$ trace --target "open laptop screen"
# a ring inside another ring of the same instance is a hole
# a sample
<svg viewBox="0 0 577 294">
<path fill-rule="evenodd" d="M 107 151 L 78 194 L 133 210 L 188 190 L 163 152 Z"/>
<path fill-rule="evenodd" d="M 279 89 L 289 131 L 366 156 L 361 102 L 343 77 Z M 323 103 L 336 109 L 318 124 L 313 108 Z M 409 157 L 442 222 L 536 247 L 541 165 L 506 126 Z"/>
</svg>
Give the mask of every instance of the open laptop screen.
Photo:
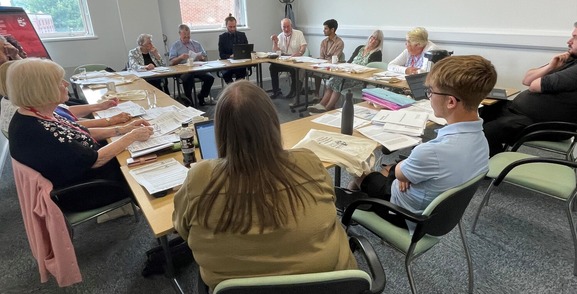
<svg viewBox="0 0 577 294">
<path fill-rule="evenodd" d="M 195 123 L 195 129 L 199 147 L 200 154 L 202 159 L 213 159 L 218 158 L 218 153 L 215 136 L 214 125 L 214 121 L 212 120 Z"/>
<path fill-rule="evenodd" d="M 425 83 L 426 77 L 428 73 L 419 73 L 421 74 L 408 75 L 406 76 L 406 80 L 409 87 L 411 91 L 413 98 L 418 101 L 419 100 L 426 99 L 427 97 L 425 91 L 426 90 Z"/>
<path fill-rule="evenodd" d="M 254 48 L 254 44 L 234 44 L 233 47 L 233 52 L 234 58 L 235 60 L 242 59 L 251 59 L 251 52 L 252 52 Z"/>
</svg>

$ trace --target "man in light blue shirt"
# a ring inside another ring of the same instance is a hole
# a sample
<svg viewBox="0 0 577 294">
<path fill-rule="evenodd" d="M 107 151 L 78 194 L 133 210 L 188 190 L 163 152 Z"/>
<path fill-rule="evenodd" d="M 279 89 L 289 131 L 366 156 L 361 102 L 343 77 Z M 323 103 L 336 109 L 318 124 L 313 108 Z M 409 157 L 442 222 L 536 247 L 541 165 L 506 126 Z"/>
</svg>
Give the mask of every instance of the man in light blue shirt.
<svg viewBox="0 0 577 294">
<path fill-rule="evenodd" d="M 491 62 L 479 56 L 451 56 L 436 63 L 426 79 L 426 92 L 436 116 L 447 120 L 448 125 L 439 130 L 436 138 L 414 148 L 408 158 L 395 165 L 386 167 L 382 172 L 374 172 L 359 180 L 360 188 L 370 196 L 383 199 L 416 213 L 421 213 L 441 193 L 451 188 L 462 184 L 481 173 L 488 171 L 489 148 L 483 133 L 482 120 L 478 116 L 478 106 L 496 84 L 497 74 Z M 407 224 L 402 217 L 383 211 L 376 212 L 395 225 L 406 228 Z"/>
<path fill-rule="evenodd" d="M 190 27 L 182 23 L 179 27 L 180 40 L 179 40 L 172 44 L 169 53 L 169 59 L 170 65 L 185 64 L 188 62 L 189 58 L 193 58 L 196 61 L 207 61 L 207 53 L 199 42 L 191 39 Z M 200 92 L 197 96 L 199 106 L 204 106 L 204 99 L 210 95 L 210 91 L 214 81 L 214 77 L 208 73 L 187 73 L 189 74 L 184 74 L 180 77 L 183 82 L 183 86 L 186 97 L 192 102 L 192 90 L 195 77 L 202 81 L 202 87 Z"/>
</svg>

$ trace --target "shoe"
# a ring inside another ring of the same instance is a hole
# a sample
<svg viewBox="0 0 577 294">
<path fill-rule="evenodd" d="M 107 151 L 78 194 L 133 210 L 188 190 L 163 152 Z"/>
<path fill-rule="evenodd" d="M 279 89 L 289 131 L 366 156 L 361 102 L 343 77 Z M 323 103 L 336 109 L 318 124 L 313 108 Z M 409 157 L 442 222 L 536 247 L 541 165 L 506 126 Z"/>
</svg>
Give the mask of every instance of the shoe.
<svg viewBox="0 0 577 294">
<path fill-rule="evenodd" d="M 321 100 L 318 96 L 316 96 L 309 102 L 313 104 L 318 104 Z"/>
<path fill-rule="evenodd" d="M 215 105 L 216 104 L 216 100 L 211 96 L 206 97 L 204 98 L 205 104 L 211 105 Z"/>
<path fill-rule="evenodd" d="M 279 89 L 279 91 L 273 92 L 270 96 L 271 99 L 275 99 L 281 97 L 282 97 L 282 93 Z"/>
<path fill-rule="evenodd" d="M 315 105 L 310 106 L 306 109 L 310 112 L 313 113 L 322 113 L 327 111 L 327 110 L 323 105 L 319 104 L 315 104 Z"/>
</svg>

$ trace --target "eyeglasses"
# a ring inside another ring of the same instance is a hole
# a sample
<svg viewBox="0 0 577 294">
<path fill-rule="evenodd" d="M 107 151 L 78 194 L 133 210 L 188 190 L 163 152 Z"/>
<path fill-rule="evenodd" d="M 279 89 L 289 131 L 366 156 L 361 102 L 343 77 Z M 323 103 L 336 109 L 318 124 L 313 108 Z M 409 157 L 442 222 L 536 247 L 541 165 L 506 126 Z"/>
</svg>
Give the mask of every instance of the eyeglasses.
<svg viewBox="0 0 577 294">
<path fill-rule="evenodd" d="M 447 96 L 453 96 L 459 103 L 461 100 L 461 99 L 452 94 L 444 93 L 434 92 L 432 89 L 432 87 L 427 87 L 425 90 L 426 97 L 430 99 L 431 98 L 433 94 Z"/>
</svg>

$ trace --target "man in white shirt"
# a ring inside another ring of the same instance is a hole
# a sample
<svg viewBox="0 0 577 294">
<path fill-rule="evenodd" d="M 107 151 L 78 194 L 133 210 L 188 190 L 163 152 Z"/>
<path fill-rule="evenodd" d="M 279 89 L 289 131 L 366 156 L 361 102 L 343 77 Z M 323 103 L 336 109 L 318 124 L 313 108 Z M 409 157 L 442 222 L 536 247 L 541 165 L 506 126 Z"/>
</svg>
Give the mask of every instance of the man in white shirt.
<svg viewBox="0 0 577 294">
<path fill-rule="evenodd" d="M 306 51 L 307 43 L 302 32 L 292 28 L 292 23 L 290 19 L 286 18 L 281 21 L 281 27 L 282 31 L 280 34 L 271 36 L 272 43 L 272 51 L 274 52 L 281 51 L 283 55 L 294 57 L 303 55 Z M 269 68 L 272 82 L 273 92 L 271 95 L 271 100 L 281 96 L 282 93 L 279 87 L 279 72 L 290 72 L 292 84 L 290 93 L 285 98 L 290 98 L 295 94 L 297 89 L 297 77 L 295 68 L 272 63 Z"/>
</svg>

